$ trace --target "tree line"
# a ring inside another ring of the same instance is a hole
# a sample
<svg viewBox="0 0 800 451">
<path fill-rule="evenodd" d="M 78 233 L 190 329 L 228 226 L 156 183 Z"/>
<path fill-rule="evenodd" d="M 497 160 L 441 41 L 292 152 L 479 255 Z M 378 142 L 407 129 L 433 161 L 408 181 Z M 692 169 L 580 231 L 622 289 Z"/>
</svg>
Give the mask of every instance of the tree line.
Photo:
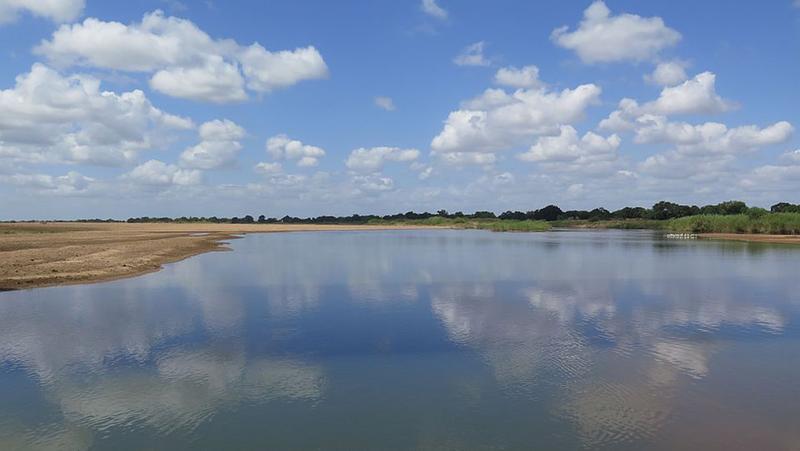
<svg viewBox="0 0 800 451">
<path fill-rule="evenodd" d="M 613 211 L 601 207 L 590 210 L 570 210 L 564 211 L 556 205 L 549 205 L 536 210 L 526 211 L 506 211 L 498 215 L 490 211 L 479 211 L 469 214 L 460 211 L 451 213 L 446 210 L 440 210 L 434 213 L 427 212 L 417 213 L 412 211 L 389 215 L 365 215 L 335 216 L 327 215 L 303 218 L 286 215 L 280 218 L 261 215 L 257 217 L 246 215 L 242 217 L 189 217 L 185 216 L 176 218 L 164 217 L 146 217 L 128 218 L 127 223 L 145 223 L 160 222 L 195 223 L 199 222 L 245 224 L 365 224 L 375 221 L 392 221 L 423 220 L 435 217 L 459 219 L 540 220 L 546 221 L 569 220 L 585 220 L 590 221 L 635 219 L 652 220 L 664 220 L 697 215 L 733 215 L 746 214 L 752 216 L 758 216 L 769 213 L 800 213 L 800 205 L 783 202 L 773 205 L 769 211 L 763 208 L 747 206 L 745 202 L 733 200 L 700 207 L 695 205 L 684 205 L 661 200 L 649 208 L 641 207 L 626 207 Z M 101 220 L 83 220 L 87 221 L 103 221 Z"/>
</svg>

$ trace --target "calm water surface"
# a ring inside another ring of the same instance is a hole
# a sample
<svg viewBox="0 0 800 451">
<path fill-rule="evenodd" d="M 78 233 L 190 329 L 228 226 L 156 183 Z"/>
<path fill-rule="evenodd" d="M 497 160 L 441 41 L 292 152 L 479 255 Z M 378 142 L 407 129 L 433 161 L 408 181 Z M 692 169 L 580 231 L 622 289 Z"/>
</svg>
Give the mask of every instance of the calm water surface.
<svg viewBox="0 0 800 451">
<path fill-rule="evenodd" d="M 475 231 L 389 231 L 264 234 L 233 241 L 234 252 L 204 254 L 146 276 L 109 283 L 0 293 L 0 449 L 581 449 L 800 450 L 800 247 L 666 240 L 654 232 L 580 231 L 516 234 Z"/>
</svg>

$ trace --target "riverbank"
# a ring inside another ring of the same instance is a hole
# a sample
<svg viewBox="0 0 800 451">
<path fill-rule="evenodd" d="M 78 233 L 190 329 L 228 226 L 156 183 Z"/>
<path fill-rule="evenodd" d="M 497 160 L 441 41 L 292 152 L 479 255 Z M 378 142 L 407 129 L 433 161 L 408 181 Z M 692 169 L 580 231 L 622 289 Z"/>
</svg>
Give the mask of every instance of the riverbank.
<svg viewBox="0 0 800 451">
<path fill-rule="evenodd" d="M 135 276 L 159 270 L 164 265 L 206 252 L 228 250 L 225 243 L 241 234 L 310 231 L 336 231 L 431 228 L 433 226 L 411 225 L 389 225 L 383 226 L 361 225 L 227 224 L 195 223 L 191 224 L 63 223 L 1 223 L 0 231 L 0 291 L 60 285 L 106 281 Z"/>
<path fill-rule="evenodd" d="M 703 233 L 698 235 L 699 238 L 708 239 L 727 240 L 753 242 L 783 244 L 800 244 L 800 235 L 778 235 L 756 234 L 724 233 Z"/>
<path fill-rule="evenodd" d="M 0 223 L 0 291 L 60 285 L 99 282 L 135 276 L 159 270 L 164 265 L 206 252 L 228 250 L 226 243 L 241 234 L 310 231 L 389 230 L 444 228 L 477 228 L 498 231 L 546 231 L 549 225 L 540 221 L 493 221 L 478 221 L 478 223 L 451 221 L 427 221 L 362 225 L 276 224 L 158 223 Z M 698 238 L 786 244 L 800 244 L 800 235 L 781 235 L 726 233 L 699 233 Z M 590 228 L 643 228 L 644 222 L 630 221 L 630 227 L 620 227 L 616 224 L 593 223 Z"/>
</svg>

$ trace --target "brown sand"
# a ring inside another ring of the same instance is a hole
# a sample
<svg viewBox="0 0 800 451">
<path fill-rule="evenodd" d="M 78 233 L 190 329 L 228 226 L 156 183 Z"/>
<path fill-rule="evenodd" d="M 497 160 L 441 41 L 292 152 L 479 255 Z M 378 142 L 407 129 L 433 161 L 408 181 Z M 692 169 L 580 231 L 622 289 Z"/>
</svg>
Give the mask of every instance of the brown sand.
<svg viewBox="0 0 800 451">
<path fill-rule="evenodd" d="M 105 281 L 137 275 L 159 270 L 164 264 L 178 261 L 204 252 L 226 250 L 226 240 L 235 239 L 237 234 L 301 231 L 332 231 L 419 228 L 406 226 L 384 227 L 380 226 L 249 224 L 137 224 L 115 223 L 90 224 L 86 223 L 0 223 L 0 291 L 57 285 Z"/>
<path fill-rule="evenodd" d="M 698 235 L 702 238 L 725 240 L 730 240 L 754 242 L 786 244 L 800 244 L 800 235 L 778 235 L 756 234 L 715 233 L 705 233 Z"/>
</svg>

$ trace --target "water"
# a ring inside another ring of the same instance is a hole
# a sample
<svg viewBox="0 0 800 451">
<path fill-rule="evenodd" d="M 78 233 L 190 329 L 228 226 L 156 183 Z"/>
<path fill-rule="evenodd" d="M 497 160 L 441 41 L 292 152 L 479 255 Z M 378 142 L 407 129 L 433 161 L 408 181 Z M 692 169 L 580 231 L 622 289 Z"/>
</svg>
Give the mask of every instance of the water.
<svg viewBox="0 0 800 451">
<path fill-rule="evenodd" d="M 631 231 L 561 231 L 527 234 L 474 231 L 385 231 L 249 235 L 232 243 L 235 252 L 203 254 L 141 277 L 108 283 L 0 293 L 0 449 L 596 449 L 799 450 L 800 442 L 800 247 L 664 239 L 658 233 Z"/>
</svg>

